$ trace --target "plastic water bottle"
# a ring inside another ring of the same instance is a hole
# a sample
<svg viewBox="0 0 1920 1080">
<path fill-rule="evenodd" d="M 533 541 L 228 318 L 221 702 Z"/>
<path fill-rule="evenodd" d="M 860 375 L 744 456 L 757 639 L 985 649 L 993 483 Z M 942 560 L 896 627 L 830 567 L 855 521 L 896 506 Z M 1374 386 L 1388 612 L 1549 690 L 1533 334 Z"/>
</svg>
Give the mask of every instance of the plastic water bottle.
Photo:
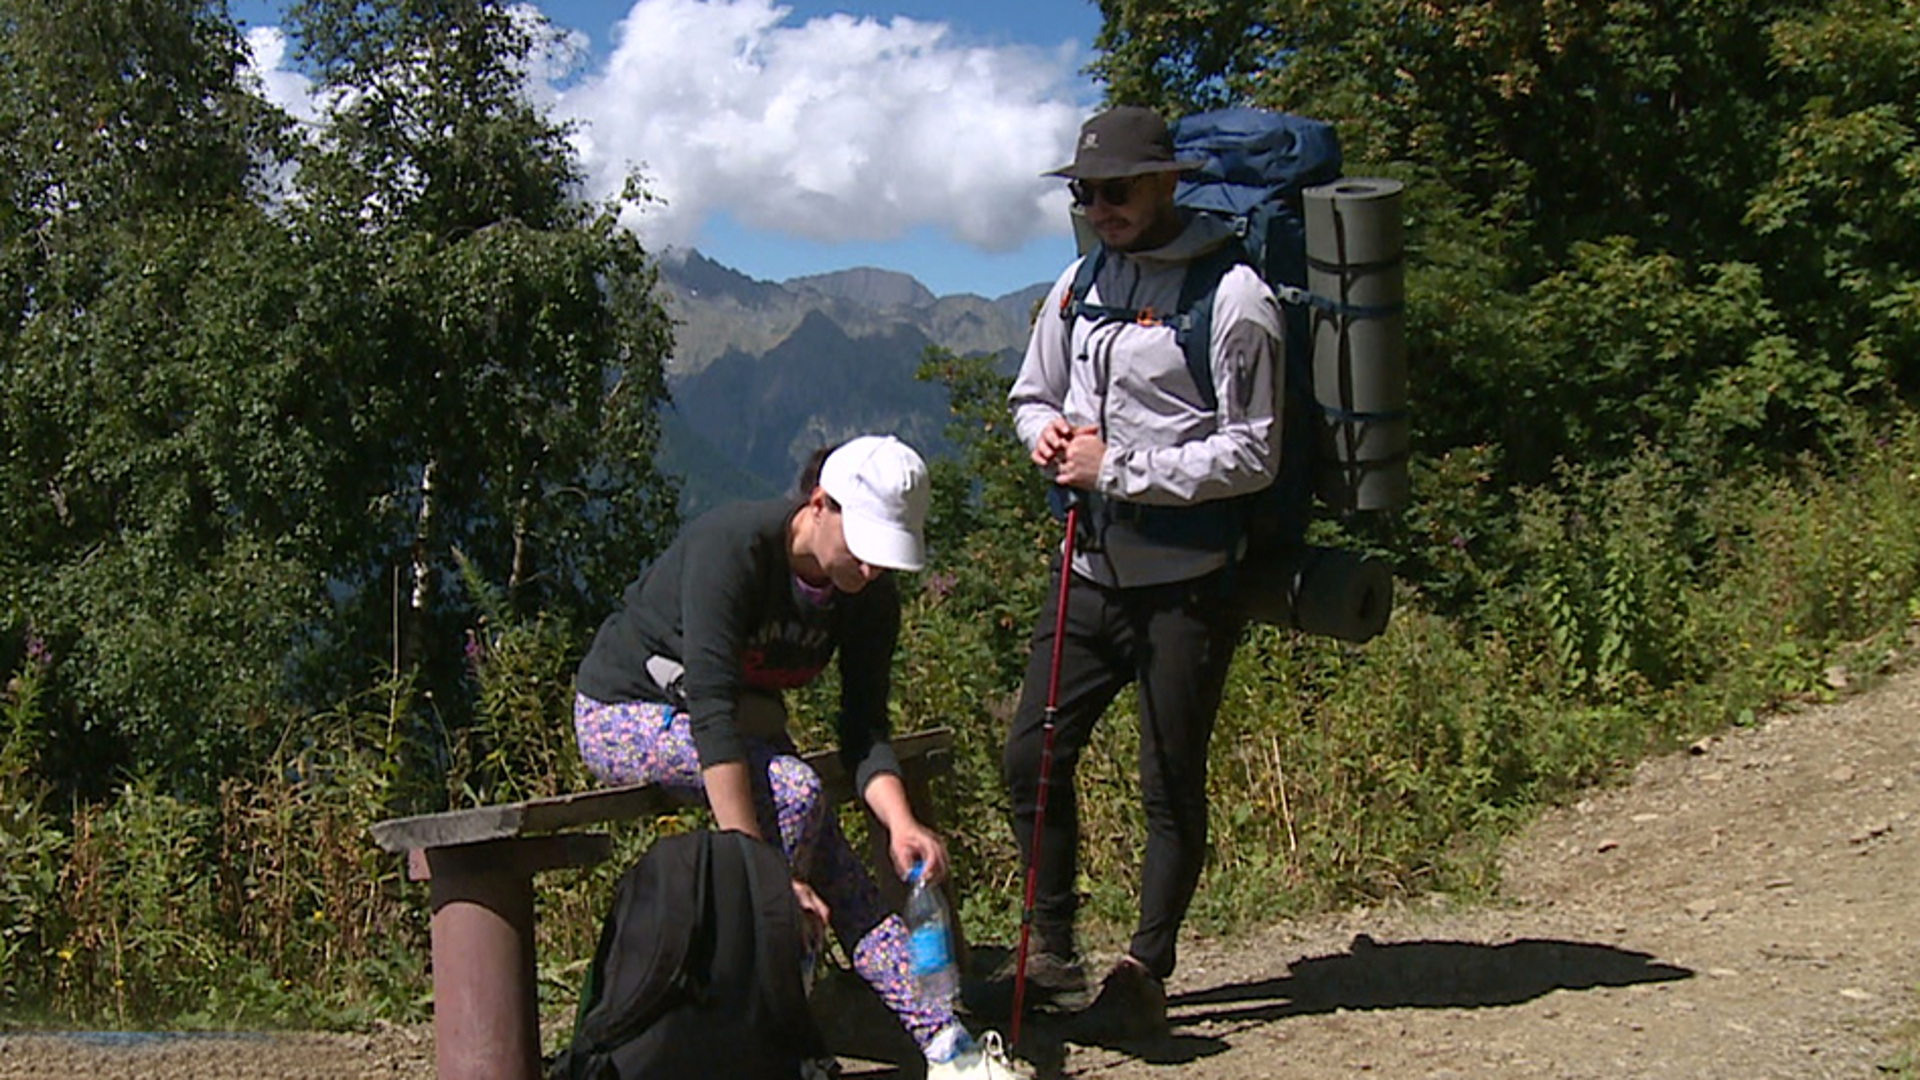
<svg viewBox="0 0 1920 1080">
<path fill-rule="evenodd" d="M 958 993 L 960 979 L 953 948 L 950 914 L 942 894 L 925 880 L 924 865 L 917 863 L 907 876 L 910 890 L 906 905 L 905 918 L 909 934 L 909 971 L 923 1000 L 952 1004 Z"/>
</svg>

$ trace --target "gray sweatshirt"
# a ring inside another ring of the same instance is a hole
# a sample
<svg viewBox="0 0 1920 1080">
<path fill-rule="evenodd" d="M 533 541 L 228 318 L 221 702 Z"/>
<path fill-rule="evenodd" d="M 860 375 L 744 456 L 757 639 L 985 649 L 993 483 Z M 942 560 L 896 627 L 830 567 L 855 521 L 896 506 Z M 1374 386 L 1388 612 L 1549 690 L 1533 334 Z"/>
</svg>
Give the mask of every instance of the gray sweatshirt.
<svg viewBox="0 0 1920 1080">
<path fill-rule="evenodd" d="M 1097 424 L 1107 447 L 1096 490 L 1105 499 L 1150 506 L 1189 506 L 1257 491 L 1270 483 L 1277 471 L 1281 432 L 1277 406 L 1282 388 L 1279 311 L 1270 291 L 1251 267 L 1235 266 L 1222 280 L 1215 295 L 1210 354 L 1218 408 L 1207 409 L 1170 326 L 1076 318 L 1070 327 L 1061 309 L 1080 264 L 1075 261 L 1057 280 L 1040 313 L 1008 400 L 1018 434 L 1030 451 L 1048 422 L 1061 416 L 1076 424 Z M 1194 215 L 1181 235 L 1164 247 L 1140 253 L 1110 253 L 1086 300 L 1091 303 L 1173 314 L 1188 263 L 1227 242 L 1232 233 L 1214 216 Z M 1229 552 L 1176 545 L 1150 538 L 1124 520 L 1104 522 L 1099 551 L 1075 550 L 1074 571 L 1104 585 L 1130 587 L 1188 580 L 1226 565 Z"/>
<path fill-rule="evenodd" d="M 787 554 L 788 524 L 801 504 L 794 498 L 724 505 L 696 519 L 624 594 L 622 606 L 604 621 L 576 674 L 576 690 L 607 705 L 638 700 L 664 702 L 686 709 L 702 767 L 746 757 L 741 707 L 749 694 L 775 695 L 811 681 L 838 652 L 841 685 L 840 752 L 859 792 L 877 772 L 900 772 L 889 738 L 888 702 L 892 658 L 900 622 L 900 600 L 892 575 L 882 576 L 854 595 L 835 593 L 824 603 L 816 603 L 798 591 Z M 647 659 L 658 656 L 682 664 L 685 676 L 679 689 L 659 686 L 647 671 Z"/>
</svg>

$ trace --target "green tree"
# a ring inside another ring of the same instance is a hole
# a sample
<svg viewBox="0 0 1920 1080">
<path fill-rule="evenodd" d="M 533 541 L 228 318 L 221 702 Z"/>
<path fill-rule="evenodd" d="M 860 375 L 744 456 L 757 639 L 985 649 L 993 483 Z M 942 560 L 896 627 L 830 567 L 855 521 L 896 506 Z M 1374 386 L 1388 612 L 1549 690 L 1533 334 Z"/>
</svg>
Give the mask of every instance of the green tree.
<svg viewBox="0 0 1920 1080">
<path fill-rule="evenodd" d="M 953 409 L 946 433 L 957 457 L 932 464 L 933 499 L 928 531 L 937 583 L 933 589 L 947 609 L 976 624 L 987 642 L 980 655 L 996 666 L 996 684 L 1002 688 L 1016 687 L 1025 662 L 1025 643 L 1040 601 L 1049 551 L 1060 544 L 1060 527 L 1047 513 L 1046 480 L 1031 463 L 1013 428 L 1006 401 L 1012 378 L 997 371 L 990 355 L 961 356 L 937 347 L 928 348 L 916 378 L 944 385 Z"/>
<path fill-rule="evenodd" d="M 70 786 L 92 789 L 112 782 L 114 763 L 169 767 L 203 781 L 260 715 L 297 619 L 319 590 L 294 537 L 271 526 L 297 489 L 297 436 L 283 436 L 272 415 L 276 379 L 260 328 L 292 255 L 251 195 L 275 152 L 277 118 L 240 85 L 241 43 L 221 4 L 191 0 L 3 0 L 0 8 L 0 336 L 0 520 L 10 539 L 0 563 L 0 633 L 31 627 L 49 646 L 47 770 Z"/>
<path fill-rule="evenodd" d="M 516 612 L 550 611 L 580 627 L 603 612 L 620 585 L 676 528 L 674 485 L 653 467 L 671 328 L 654 292 L 655 268 L 632 236 L 617 225 L 618 207 L 585 204 L 564 129 L 544 118 L 525 94 L 524 74 L 553 31 L 524 7 L 488 0 L 410 0 L 377 6 L 339 0 L 306 0 L 289 13 L 302 53 L 337 104 L 301 166 L 298 230 L 327 279 L 343 287 L 329 299 L 327 356 L 359 391 L 354 420 L 382 456 L 369 471 L 370 509 L 355 561 L 334 569 L 352 591 L 358 627 L 380 629 L 399 611 L 399 664 L 421 676 L 444 721 L 459 724 L 467 688 L 461 647 L 478 611 L 457 585 L 452 552 L 463 551 L 483 577 L 505 581 L 506 603 Z"/>
<path fill-rule="evenodd" d="M 1751 194 L 1746 218 L 1762 242 L 1756 262 L 1768 268 L 1771 289 L 1796 332 L 1829 357 L 1850 391 L 1858 394 L 1891 384 L 1910 397 L 1920 386 L 1920 275 L 1913 258 L 1920 239 L 1920 37 L 1920 7 L 1908 0 L 1840 0 L 1773 26 L 1772 55 L 1779 82 L 1791 92 L 1796 110 L 1774 149 L 1774 168 L 1766 183 Z"/>
<path fill-rule="evenodd" d="M 1102 58 L 1093 67 L 1121 97 L 1181 111 L 1232 100 L 1313 113 L 1338 123 L 1352 164 L 1421 163 L 1449 187 L 1471 194 L 1479 208 L 1503 208 L 1551 266 L 1571 243 L 1626 232 L 1662 248 L 1693 252 L 1721 249 L 1737 232 L 1745 192 L 1765 175 L 1781 97 L 1769 56 L 1769 31 L 1775 20 L 1820 7 L 1805 0 L 1746 0 L 1694 5 L 1650 5 L 1632 0 L 1557 5 L 1491 0 L 1444 4 L 1415 0 L 1367 0 L 1339 5 L 1292 0 L 1224 0 L 1206 5 L 1206 19 L 1190 4 L 1150 0 L 1103 0 Z"/>
<path fill-rule="evenodd" d="M 475 610 L 452 582 L 456 546 L 505 586 L 516 610 L 552 609 L 573 635 L 673 527 L 673 490 L 651 465 L 668 330 L 647 257 L 608 207 L 582 201 L 562 131 L 543 121 L 519 90 L 539 28 L 497 4 L 304 5 L 316 67 L 346 102 L 304 143 L 244 85 L 240 39 L 222 4 L 192 0 L 2 0 L 0 13 L 0 369 L 0 517 L 13 541 L 0 556 L 0 627 L 9 657 L 29 627 L 48 643 L 46 770 L 74 786 L 104 792 L 121 766 L 203 790 L 281 737 L 288 708 L 323 708 L 356 696 L 397 660 L 426 680 L 424 699 L 458 720 L 472 691 L 461 650 Z M 295 162 L 294 201 L 277 198 Z"/>
</svg>

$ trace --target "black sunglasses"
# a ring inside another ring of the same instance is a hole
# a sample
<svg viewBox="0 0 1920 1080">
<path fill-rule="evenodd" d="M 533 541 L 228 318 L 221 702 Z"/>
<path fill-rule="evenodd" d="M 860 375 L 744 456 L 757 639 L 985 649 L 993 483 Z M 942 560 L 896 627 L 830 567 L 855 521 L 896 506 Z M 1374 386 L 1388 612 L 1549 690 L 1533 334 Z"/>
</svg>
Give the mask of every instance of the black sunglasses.
<svg viewBox="0 0 1920 1080">
<path fill-rule="evenodd" d="M 1080 179 L 1069 180 L 1069 191 L 1074 204 L 1080 207 L 1091 207 L 1098 198 L 1113 206 L 1121 206 L 1127 202 L 1139 177 L 1135 176 L 1096 181 Z"/>
</svg>

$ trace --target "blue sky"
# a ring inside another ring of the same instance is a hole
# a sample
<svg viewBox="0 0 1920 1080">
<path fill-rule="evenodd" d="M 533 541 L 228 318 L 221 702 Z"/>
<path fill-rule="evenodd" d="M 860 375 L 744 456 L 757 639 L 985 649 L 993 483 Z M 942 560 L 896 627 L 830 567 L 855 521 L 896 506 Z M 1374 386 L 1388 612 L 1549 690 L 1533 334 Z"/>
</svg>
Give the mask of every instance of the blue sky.
<svg viewBox="0 0 1920 1080">
<path fill-rule="evenodd" d="M 1079 122 L 1097 105 L 1098 89 L 1083 73 L 1100 20 L 1092 0 L 575 0 L 544 0 L 536 6 L 557 26 L 570 31 L 570 48 L 529 89 L 556 117 L 573 121 L 591 195 L 606 196 L 636 166 L 661 202 L 629 216 L 629 223 L 651 247 L 690 246 L 753 277 L 773 281 L 863 265 L 909 272 L 938 294 L 971 292 L 992 297 L 1053 278 L 1072 255 L 1063 186 L 1038 174 L 1068 159 Z M 293 69 L 278 35 L 279 0 L 230 0 L 231 11 L 246 27 L 268 94 L 298 114 L 312 115 L 311 85 Z"/>
</svg>

